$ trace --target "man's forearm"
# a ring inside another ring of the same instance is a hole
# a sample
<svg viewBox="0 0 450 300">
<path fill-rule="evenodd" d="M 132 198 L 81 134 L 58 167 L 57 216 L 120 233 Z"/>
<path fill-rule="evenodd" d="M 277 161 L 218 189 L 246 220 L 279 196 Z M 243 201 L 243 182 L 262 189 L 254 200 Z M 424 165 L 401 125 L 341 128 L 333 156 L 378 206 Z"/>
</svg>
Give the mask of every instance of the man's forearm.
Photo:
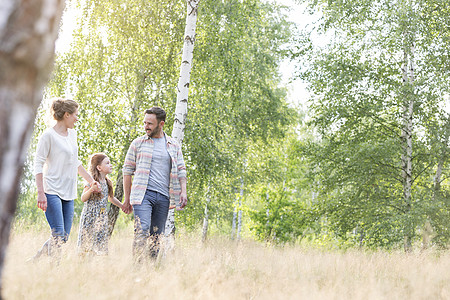
<svg viewBox="0 0 450 300">
<path fill-rule="evenodd" d="M 179 178 L 179 180 L 181 188 L 181 193 L 187 193 L 186 186 L 187 188 L 187 181 L 185 177 L 181 178 Z"/>
<path fill-rule="evenodd" d="M 123 175 L 123 180 L 124 198 L 124 202 L 130 202 L 130 197 L 132 181 L 132 176 L 130 175 Z"/>
</svg>

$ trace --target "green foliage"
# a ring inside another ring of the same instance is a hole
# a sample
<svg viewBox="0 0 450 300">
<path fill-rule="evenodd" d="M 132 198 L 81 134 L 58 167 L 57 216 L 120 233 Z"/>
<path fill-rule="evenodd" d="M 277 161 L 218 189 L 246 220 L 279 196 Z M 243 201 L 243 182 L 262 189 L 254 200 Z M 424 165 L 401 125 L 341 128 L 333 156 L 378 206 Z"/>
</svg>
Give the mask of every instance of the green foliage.
<svg viewBox="0 0 450 300">
<path fill-rule="evenodd" d="M 251 229 L 259 240 L 278 244 L 295 241 L 303 234 L 308 225 L 307 211 L 302 203 L 297 202 L 286 190 L 273 190 L 263 189 L 260 194 L 261 201 L 263 204 L 260 208 L 249 211 L 250 218 L 253 223 Z"/>
<path fill-rule="evenodd" d="M 430 207 L 429 212 L 429 216 L 433 230 L 432 236 L 433 242 L 437 245 L 442 248 L 448 248 L 450 241 L 450 190 L 448 186 L 444 190 L 439 193 L 439 198 L 436 199 L 436 203 Z"/>
<path fill-rule="evenodd" d="M 298 55 L 302 60 L 300 74 L 301 78 L 308 82 L 312 95 L 310 108 L 311 124 L 317 131 L 319 138 L 302 148 L 313 166 L 309 176 L 320 197 L 313 205 L 319 220 L 325 220 L 323 230 L 331 230 L 338 238 L 371 247 L 397 247 L 402 241 L 404 236 L 415 235 L 418 240 L 417 229 L 432 217 L 437 236 L 444 238 L 445 227 L 449 225 L 442 212 L 449 208 L 446 197 L 436 197 L 431 189 L 438 163 L 448 166 L 448 141 L 444 124 L 448 123 L 448 114 L 443 109 L 449 93 L 448 74 L 444 57 L 449 46 L 448 29 L 437 24 L 437 20 L 448 20 L 450 12 L 439 3 L 419 1 L 397 2 L 381 1 L 305 1 L 324 14 L 318 29 L 323 33 L 332 32 L 333 36 L 328 45 L 321 47 L 315 46 L 309 32 L 299 38 Z M 411 101 L 414 105 L 412 120 L 412 176 L 413 182 L 410 200 L 405 199 L 402 159 L 405 145 L 403 133 L 404 123 L 403 117 L 405 105 Z M 413 68 L 403 69 L 406 57 L 413 57 Z M 404 71 L 414 75 L 413 81 L 407 84 L 404 80 Z M 448 182 L 448 169 L 443 168 L 442 182 Z M 439 16 L 432 11 L 436 10 L 444 14 Z M 443 31 L 436 35 L 435 28 Z"/>
</svg>

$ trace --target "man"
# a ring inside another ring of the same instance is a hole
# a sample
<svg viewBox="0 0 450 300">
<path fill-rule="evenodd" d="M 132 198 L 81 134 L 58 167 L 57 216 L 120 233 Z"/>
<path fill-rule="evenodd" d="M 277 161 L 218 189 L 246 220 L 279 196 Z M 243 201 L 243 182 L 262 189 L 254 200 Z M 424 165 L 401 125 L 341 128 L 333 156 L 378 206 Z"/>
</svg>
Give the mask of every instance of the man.
<svg viewBox="0 0 450 300">
<path fill-rule="evenodd" d="M 133 256 L 139 261 L 149 255 L 153 258 L 158 257 L 160 238 L 164 231 L 169 208 L 184 208 L 187 203 L 186 180 L 186 169 L 181 149 L 177 142 L 163 131 L 166 116 L 166 112 L 161 107 L 153 107 L 145 111 L 144 124 L 146 135 L 136 138 L 129 147 L 125 160 L 123 170 L 124 201 L 122 210 L 127 214 L 134 210 L 135 222 L 135 235 L 133 245 Z"/>
</svg>

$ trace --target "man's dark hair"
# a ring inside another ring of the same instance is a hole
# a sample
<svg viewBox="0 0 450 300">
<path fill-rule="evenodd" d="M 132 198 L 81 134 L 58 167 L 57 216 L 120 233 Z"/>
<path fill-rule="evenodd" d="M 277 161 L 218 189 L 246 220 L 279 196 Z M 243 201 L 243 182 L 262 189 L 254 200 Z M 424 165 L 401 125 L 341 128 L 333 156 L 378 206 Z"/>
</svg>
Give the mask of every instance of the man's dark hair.
<svg viewBox="0 0 450 300">
<path fill-rule="evenodd" d="M 166 122 L 165 121 L 166 117 L 166 113 L 164 109 L 163 109 L 159 107 L 155 106 L 148 109 L 145 112 L 145 114 L 154 114 L 156 117 L 159 124 L 162 121 Z"/>
</svg>

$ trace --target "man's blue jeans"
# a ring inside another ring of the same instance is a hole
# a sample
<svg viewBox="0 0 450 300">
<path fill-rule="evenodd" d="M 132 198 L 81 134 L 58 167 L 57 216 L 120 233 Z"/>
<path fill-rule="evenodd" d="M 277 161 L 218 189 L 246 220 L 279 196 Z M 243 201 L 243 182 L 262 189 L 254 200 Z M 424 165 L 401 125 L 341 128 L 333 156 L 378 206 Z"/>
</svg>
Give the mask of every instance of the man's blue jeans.
<svg viewBox="0 0 450 300">
<path fill-rule="evenodd" d="M 148 255 L 153 258 L 156 258 L 158 254 L 160 246 L 160 241 L 159 237 L 164 233 L 165 225 L 167 218 L 170 202 L 168 197 L 158 192 L 147 190 L 141 205 L 133 205 L 133 209 L 135 217 L 135 234 L 133 246 L 133 251 L 135 258 L 139 260 L 146 257 Z"/>
</svg>

